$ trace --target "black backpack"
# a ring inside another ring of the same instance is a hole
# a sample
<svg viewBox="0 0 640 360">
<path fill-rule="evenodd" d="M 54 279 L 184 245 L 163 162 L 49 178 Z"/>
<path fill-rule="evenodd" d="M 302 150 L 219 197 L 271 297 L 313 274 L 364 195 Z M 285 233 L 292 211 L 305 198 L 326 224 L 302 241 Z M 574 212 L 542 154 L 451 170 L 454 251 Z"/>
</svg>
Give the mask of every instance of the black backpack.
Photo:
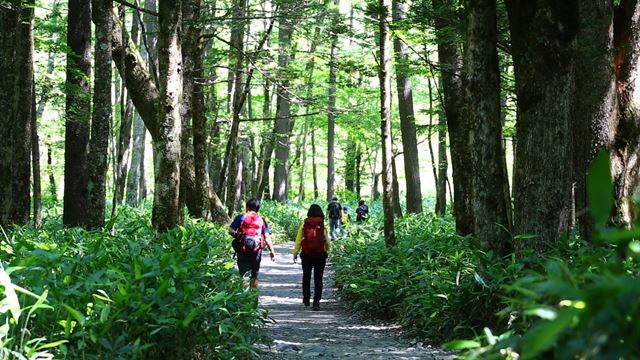
<svg viewBox="0 0 640 360">
<path fill-rule="evenodd" d="M 340 219 L 341 215 L 340 216 L 341 206 L 340 204 L 336 202 L 332 202 L 329 206 L 329 210 L 328 212 L 329 218 L 334 219 Z"/>
<path fill-rule="evenodd" d="M 357 217 L 358 220 L 362 220 L 366 218 L 368 213 L 368 206 L 364 204 L 358 207 L 356 211 Z"/>
</svg>

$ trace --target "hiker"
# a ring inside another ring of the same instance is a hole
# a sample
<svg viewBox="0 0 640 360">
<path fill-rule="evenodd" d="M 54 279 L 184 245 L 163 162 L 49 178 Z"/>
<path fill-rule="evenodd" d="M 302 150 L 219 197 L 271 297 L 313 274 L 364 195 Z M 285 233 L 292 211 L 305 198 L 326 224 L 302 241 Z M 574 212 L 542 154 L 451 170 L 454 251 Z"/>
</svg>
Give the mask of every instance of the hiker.
<svg viewBox="0 0 640 360">
<path fill-rule="evenodd" d="M 303 289 L 303 303 L 306 308 L 310 305 L 310 289 L 311 275 L 312 269 L 314 274 L 314 293 L 312 310 L 316 311 L 320 310 L 320 301 L 322 296 L 323 284 L 323 275 L 327 257 L 331 245 L 324 222 L 325 217 L 320 206 L 316 204 L 312 204 L 308 210 L 307 217 L 297 232 L 293 255 L 295 264 L 299 253 L 302 261 L 303 275 L 302 285 Z"/>
<path fill-rule="evenodd" d="M 368 217 L 369 210 L 367 205 L 366 205 L 364 200 L 360 200 L 358 208 L 356 210 L 356 222 L 361 222 L 365 221 Z"/>
<path fill-rule="evenodd" d="M 341 223 L 344 231 L 345 226 L 349 223 L 351 222 L 351 217 L 349 213 L 349 209 L 347 205 L 344 205 L 342 209 L 343 209 L 342 214 Z"/>
<path fill-rule="evenodd" d="M 241 276 L 245 276 L 250 270 L 250 287 L 258 288 L 258 276 L 263 248 L 265 243 L 269 250 L 272 261 L 275 261 L 276 254 L 271 239 L 268 226 L 262 217 L 258 213 L 260 206 L 260 200 L 253 198 L 246 202 L 246 212 L 237 216 L 231 224 L 228 231 L 234 238 L 232 245 L 237 254 L 237 265 Z"/>
<path fill-rule="evenodd" d="M 329 232 L 331 239 L 335 239 L 339 235 L 342 233 L 341 225 L 342 213 L 342 206 L 338 201 L 338 197 L 334 195 L 331 202 L 328 204 L 327 211 L 329 219 L 329 226 L 330 232 Z"/>
</svg>

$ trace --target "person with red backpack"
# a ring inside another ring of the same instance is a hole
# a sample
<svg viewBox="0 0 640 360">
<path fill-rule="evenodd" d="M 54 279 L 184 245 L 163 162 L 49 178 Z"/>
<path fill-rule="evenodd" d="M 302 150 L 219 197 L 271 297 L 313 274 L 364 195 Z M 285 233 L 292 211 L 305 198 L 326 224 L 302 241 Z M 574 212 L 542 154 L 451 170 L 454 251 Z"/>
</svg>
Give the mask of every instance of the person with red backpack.
<svg viewBox="0 0 640 360">
<path fill-rule="evenodd" d="M 271 239 L 268 226 L 266 222 L 258 213 L 260 206 L 260 200 L 253 198 L 246 202 L 246 212 L 237 216 L 231 224 L 228 231 L 234 238 L 232 245 L 237 255 L 237 264 L 239 272 L 243 277 L 250 271 L 250 286 L 258 288 L 258 275 L 261 259 L 262 251 L 265 243 L 269 250 L 272 261 L 275 261 L 276 254 Z"/>
<path fill-rule="evenodd" d="M 307 217 L 299 229 L 297 235 L 293 254 L 295 263 L 299 253 L 302 261 L 303 275 L 302 285 L 303 289 L 303 303 L 306 307 L 310 305 L 310 288 L 311 276 L 312 270 L 314 277 L 314 293 L 312 310 L 316 311 L 320 310 L 320 301 L 322 296 L 323 284 L 323 275 L 327 258 L 331 245 L 327 231 L 327 229 L 324 224 L 324 215 L 320 206 L 316 204 L 312 204 L 308 210 Z"/>
</svg>

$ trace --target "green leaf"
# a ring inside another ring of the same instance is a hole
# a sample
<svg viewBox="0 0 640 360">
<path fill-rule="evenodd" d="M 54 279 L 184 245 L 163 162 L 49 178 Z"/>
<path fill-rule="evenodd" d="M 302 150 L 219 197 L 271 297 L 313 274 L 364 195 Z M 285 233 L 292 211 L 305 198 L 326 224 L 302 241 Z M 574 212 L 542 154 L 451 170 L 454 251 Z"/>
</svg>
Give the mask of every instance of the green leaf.
<svg viewBox="0 0 640 360">
<path fill-rule="evenodd" d="M 456 340 L 448 342 L 444 346 L 444 347 L 450 350 L 459 350 L 477 348 L 481 346 L 481 345 L 478 341 L 468 340 Z"/>
<path fill-rule="evenodd" d="M 557 318 L 557 313 L 554 309 L 547 307 L 535 307 L 537 308 L 528 309 L 524 311 L 525 316 L 526 315 L 534 315 L 546 320 L 553 320 Z"/>
<path fill-rule="evenodd" d="M 533 358 L 553 344 L 563 331 L 569 327 L 573 320 L 575 313 L 574 311 L 562 311 L 555 320 L 549 321 L 543 321 L 531 329 L 523 338 L 522 355 L 523 360 Z"/>
<path fill-rule="evenodd" d="M 63 307 L 69 312 L 71 316 L 77 320 L 79 324 L 84 325 L 85 321 L 85 317 L 77 310 L 68 305 L 63 303 Z"/>
<path fill-rule="evenodd" d="M 57 341 L 45 344 L 40 346 L 35 349 L 39 351 L 41 350 L 57 347 L 60 345 L 68 342 L 68 340 L 60 340 L 58 341 Z"/>
<path fill-rule="evenodd" d="M 196 316 L 198 312 L 197 308 L 193 308 L 187 316 L 183 321 L 182 323 L 183 327 L 187 327 L 194 319 Z"/>
<path fill-rule="evenodd" d="M 601 151 L 591 163 L 587 180 L 587 192 L 590 210 L 596 225 L 602 227 L 608 222 L 614 203 L 613 188 L 613 184 L 611 176 L 611 166 L 608 151 Z"/>
</svg>

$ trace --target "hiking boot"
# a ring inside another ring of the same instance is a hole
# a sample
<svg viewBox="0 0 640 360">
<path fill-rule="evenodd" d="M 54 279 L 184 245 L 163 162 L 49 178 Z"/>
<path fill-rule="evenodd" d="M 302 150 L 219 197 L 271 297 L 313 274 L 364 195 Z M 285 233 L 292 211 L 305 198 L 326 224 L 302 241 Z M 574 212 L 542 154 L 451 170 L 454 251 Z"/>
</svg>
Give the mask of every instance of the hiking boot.
<svg viewBox="0 0 640 360">
<path fill-rule="evenodd" d="M 307 299 L 303 299 L 303 303 L 305 307 L 311 306 L 310 305 L 310 300 Z"/>
<path fill-rule="evenodd" d="M 320 310 L 320 306 L 318 301 L 314 301 L 313 304 L 312 310 L 314 311 L 318 311 Z"/>
</svg>

